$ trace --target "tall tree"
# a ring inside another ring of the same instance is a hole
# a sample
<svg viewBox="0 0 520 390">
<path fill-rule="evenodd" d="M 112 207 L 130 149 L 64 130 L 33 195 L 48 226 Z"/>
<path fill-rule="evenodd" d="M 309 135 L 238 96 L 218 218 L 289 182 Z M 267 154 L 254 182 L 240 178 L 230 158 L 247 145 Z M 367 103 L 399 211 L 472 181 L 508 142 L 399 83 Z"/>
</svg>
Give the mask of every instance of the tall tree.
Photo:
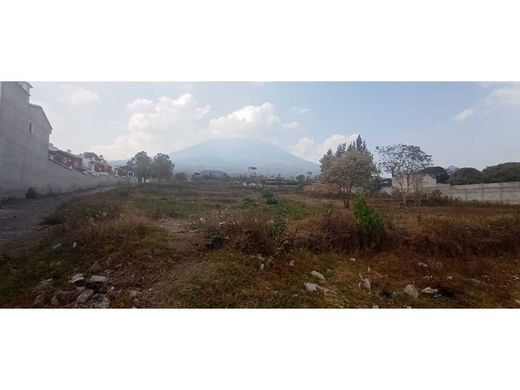
<svg viewBox="0 0 520 390">
<path fill-rule="evenodd" d="M 368 151 L 366 144 L 366 143 L 362 138 L 360 135 L 358 135 L 355 141 L 354 141 L 348 146 L 348 150 Z"/>
<path fill-rule="evenodd" d="M 321 160 L 322 173 L 320 178 L 323 182 L 336 185 L 343 196 L 344 207 L 348 208 L 349 206 L 351 195 L 354 189 L 366 190 L 370 186 L 372 177 L 377 173 L 377 169 L 373 161 L 373 157 L 371 153 L 367 151 L 361 151 L 353 149 L 343 153 L 338 157 L 326 154 Z"/>
<path fill-rule="evenodd" d="M 335 153 L 335 157 L 337 158 L 341 157 L 346 150 L 346 143 L 341 143 L 343 144 L 339 144 Z"/>
<path fill-rule="evenodd" d="M 413 192 L 417 191 L 422 181 L 423 175 L 422 171 L 432 165 L 432 160 L 431 156 L 422 151 L 420 147 L 411 145 L 398 144 L 389 146 L 379 147 L 376 148 L 380 156 L 379 166 L 382 171 L 390 173 L 395 181 L 398 191 L 402 197 L 403 203 L 406 207 L 407 200 Z"/>
<path fill-rule="evenodd" d="M 170 158 L 167 154 L 158 153 L 153 159 L 151 166 L 151 176 L 159 180 L 160 181 L 164 181 L 169 180 L 173 177 L 173 173 L 174 165 Z"/>
<path fill-rule="evenodd" d="M 437 166 L 433 166 L 427 168 L 422 171 L 422 173 L 434 176 L 435 177 L 437 182 L 440 183 L 445 184 L 447 183 L 449 179 L 449 175 L 447 171 L 443 167 Z"/>
<path fill-rule="evenodd" d="M 138 182 L 141 183 L 145 182 L 149 178 L 151 174 L 151 170 L 152 160 L 145 151 L 141 151 L 135 155 L 132 159 L 127 162 L 127 165 L 134 171 L 135 175 L 138 179 Z"/>
<path fill-rule="evenodd" d="M 520 162 L 509 162 L 487 167 L 482 171 L 482 178 L 484 182 L 489 183 L 512 182 L 516 181 L 520 181 Z"/>
</svg>

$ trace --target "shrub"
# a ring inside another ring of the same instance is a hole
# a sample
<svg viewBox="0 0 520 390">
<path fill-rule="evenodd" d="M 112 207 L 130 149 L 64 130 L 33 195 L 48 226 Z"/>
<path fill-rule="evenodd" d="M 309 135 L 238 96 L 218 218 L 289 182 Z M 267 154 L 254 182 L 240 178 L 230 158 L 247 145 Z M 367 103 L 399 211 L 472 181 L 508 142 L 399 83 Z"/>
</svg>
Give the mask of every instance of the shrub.
<svg viewBox="0 0 520 390">
<path fill-rule="evenodd" d="M 276 198 L 272 197 L 271 198 L 267 198 L 266 201 L 267 204 L 270 205 L 274 204 L 278 204 L 278 200 Z"/>
<path fill-rule="evenodd" d="M 39 195 L 37 191 L 32 187 L 30 187 L 27 191 L 25 197 L 27 199 L 35 199 L 39 197 Z"/>
<path fill-rule="evenodd" d="M 354 208 L 354 212 L 357 224 L 362 236 L 362 240 L 364 245 L 377 244 L 380 240 L 384 232 L 384 222 L 382 217 L 376 209 L 368 205 L 364 195 L 360 194 L 355 198 Z"/>
<path fill-rule="evenodd" d="M 274 198 L 275 194 L 273 190 L 271 189 L 266 189 L 262 191 L 262 197 L 266 199 L 273 198 Z"/>
</svg>

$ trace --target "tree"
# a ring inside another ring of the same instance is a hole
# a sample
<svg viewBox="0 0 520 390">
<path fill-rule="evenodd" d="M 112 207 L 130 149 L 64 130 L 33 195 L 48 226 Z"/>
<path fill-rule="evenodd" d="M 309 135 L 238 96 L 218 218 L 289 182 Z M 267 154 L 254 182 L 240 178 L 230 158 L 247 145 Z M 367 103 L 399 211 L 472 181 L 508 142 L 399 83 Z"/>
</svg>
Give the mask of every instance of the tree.
<svg viewBox="0 0 520 390">
<path fill-rule="evenodd" d="M 127 165 L 134 171 L 135 175 L 138 179 L 138 182 L 141 183 L 146 182 L 147 178 L 150 177 L 151 171 L 152 160 L 145 151 L 141 151 L 135 155 L 132 159 L 128 161 Z"/>
<path fill-rule="evenodd" d="M 368 150 L 366 144 L 366 142 L 362 139 L 360 135 L 359 134 L 354 142 L 353 142 L 349 145 L 347 150 L 369 151 Z"/>
<path fill-rule="evenodd" d="M 342 194 L 345 208 L 349 207 L 351 195 L 354 189 L 367 189 L 370 185 L 373 175 L 377 173 L 377 169 L 373 161 L 373 157 L 371 153 L 367 151 L 361 151 L 354 149 L 344 152 L 338 157 L 327 154 L 320 160 L 322 172 L 320 179 L 324 182 L 336 185 Z"/>
<path fill-rule="evenodd" d="M 100 158 L 96 153 L 92 152 L 85 152 L 83 153 L 83 157 L 84 157 L 91 160 L 98 161 L 98 162 L 102 160 Z"/>
<path fill-rule="evenodd" d="M 345 154 L 346 148 L 346 143 L 341 143 L 343 144 L 339 144 L 335 153 L 335 157 L 337 158 L 341 157 L 344 152 Z"/>
<path fill-rule="evenodd" d="M 447 170 L 442 167 L 438 166 L 433 166 L 427 168 L 422 171 L 422 173 L 434 176 L 436 179 L 438 183 L 440 183 L 444 184 L 448 183 L 449 177 Z"/>
<path fill-rule="evenodd" d="M 160 181 L 164 181 L 169 180 L 173 177 L 173 173 L 174 165 L 169 156 L 165 154 L 159 153 L 153 158 L 151 165 L 151 176 L 159 180 Z"/>
<path fill-rule="evenodd" d="M 477 184 L 482 182 L 482 173 L 478 169 L 469 167 L 468 167 L 458 169 L 455 173 L 451 175 L 450 180 L 450 184 L 454 185 Z"/>
<path fill-rule="evenodd" d="M 186 181 L 188 180 L 188 176 L 183 172 L 179 172 L 174 175 L 174 179 L 178 181 Z"/>
<path fill-rule="evenodd" d="M 516 181 L 520 181 L 520 162 L 509 162 L 507 163 L 499 164 L 494 166 L 490 166 L 486 168 L 482 171 L 482 176 L 483 182 L 488 183 L 512 182 Z"/>
<path fill-rule="evenodd" d="M 398 144 L 389 146 L 381 147 L 376 148 L 380 156 L 379 166 L 382 171 L 390 173 L 397 186 L 397 190 L 401 194 L 403 202 L 405 206 L 411 193 L 418 190 L 423 176 L 422 171 L 432 165 L 432 161 L 431 156 L 423 152 L 420 147 L 411 145 Z"/>
</svg>

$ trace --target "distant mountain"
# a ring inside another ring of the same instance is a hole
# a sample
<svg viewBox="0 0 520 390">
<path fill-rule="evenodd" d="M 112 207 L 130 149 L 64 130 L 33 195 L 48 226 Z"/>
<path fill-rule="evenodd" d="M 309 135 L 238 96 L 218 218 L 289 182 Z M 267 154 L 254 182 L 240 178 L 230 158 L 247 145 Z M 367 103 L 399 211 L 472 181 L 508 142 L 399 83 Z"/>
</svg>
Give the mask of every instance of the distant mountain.
<svg viewBox="0 0 520 390">
<path fill-rule="evenodd" d="M 318 164 L 300 158 L 286 151 L 275 145 L 252 138 L 234 138 L 230 139 L 216 139 L 207 141 L 170 154 L 171 158 L 175 165 L 175 171 L 188 173 L 199 172 L 203 170 L 221 170 L 231 175 L 247 174 L 250 166 L 258 167 L 255 173 L 274 176 L 280 174 L 284 176 L 296 176 L 300 174 L 306 174 L 309 170 L 315 175 L 319 174 L 320 168 Z"/>
</svg>

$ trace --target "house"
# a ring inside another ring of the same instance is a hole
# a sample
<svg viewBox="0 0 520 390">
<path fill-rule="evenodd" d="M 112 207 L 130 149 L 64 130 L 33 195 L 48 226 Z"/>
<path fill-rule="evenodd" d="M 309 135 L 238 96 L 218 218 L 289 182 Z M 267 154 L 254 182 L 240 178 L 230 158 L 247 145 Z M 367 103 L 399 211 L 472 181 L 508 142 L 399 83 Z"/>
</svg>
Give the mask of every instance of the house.
<svg viewBox="0 0 520 390">
<path fill-rule="evenodd" d="M 65 151 L 58 149 L 51 144 L 49 144 L 49 159 L 53 161 L 58 163 L 63 166 L 70 169 L 76 169 L 80 170 L 84 168 L 83 162 L 83 158 L 80 156 L 72 154 L 70 150 Z"/>
<path fill-rule="evenodd" d="M 13 196 L 27 191 L 27 183 L 31 183 L 31 186 L 38 186 L 44 182 L 48 157 L 49 138 L 52 131 L 52 127 L 42 107 L 31 103 L 30 98 L 31 85 L 26 82 L 0 82 L 0 197 Z"/>
</svg>

